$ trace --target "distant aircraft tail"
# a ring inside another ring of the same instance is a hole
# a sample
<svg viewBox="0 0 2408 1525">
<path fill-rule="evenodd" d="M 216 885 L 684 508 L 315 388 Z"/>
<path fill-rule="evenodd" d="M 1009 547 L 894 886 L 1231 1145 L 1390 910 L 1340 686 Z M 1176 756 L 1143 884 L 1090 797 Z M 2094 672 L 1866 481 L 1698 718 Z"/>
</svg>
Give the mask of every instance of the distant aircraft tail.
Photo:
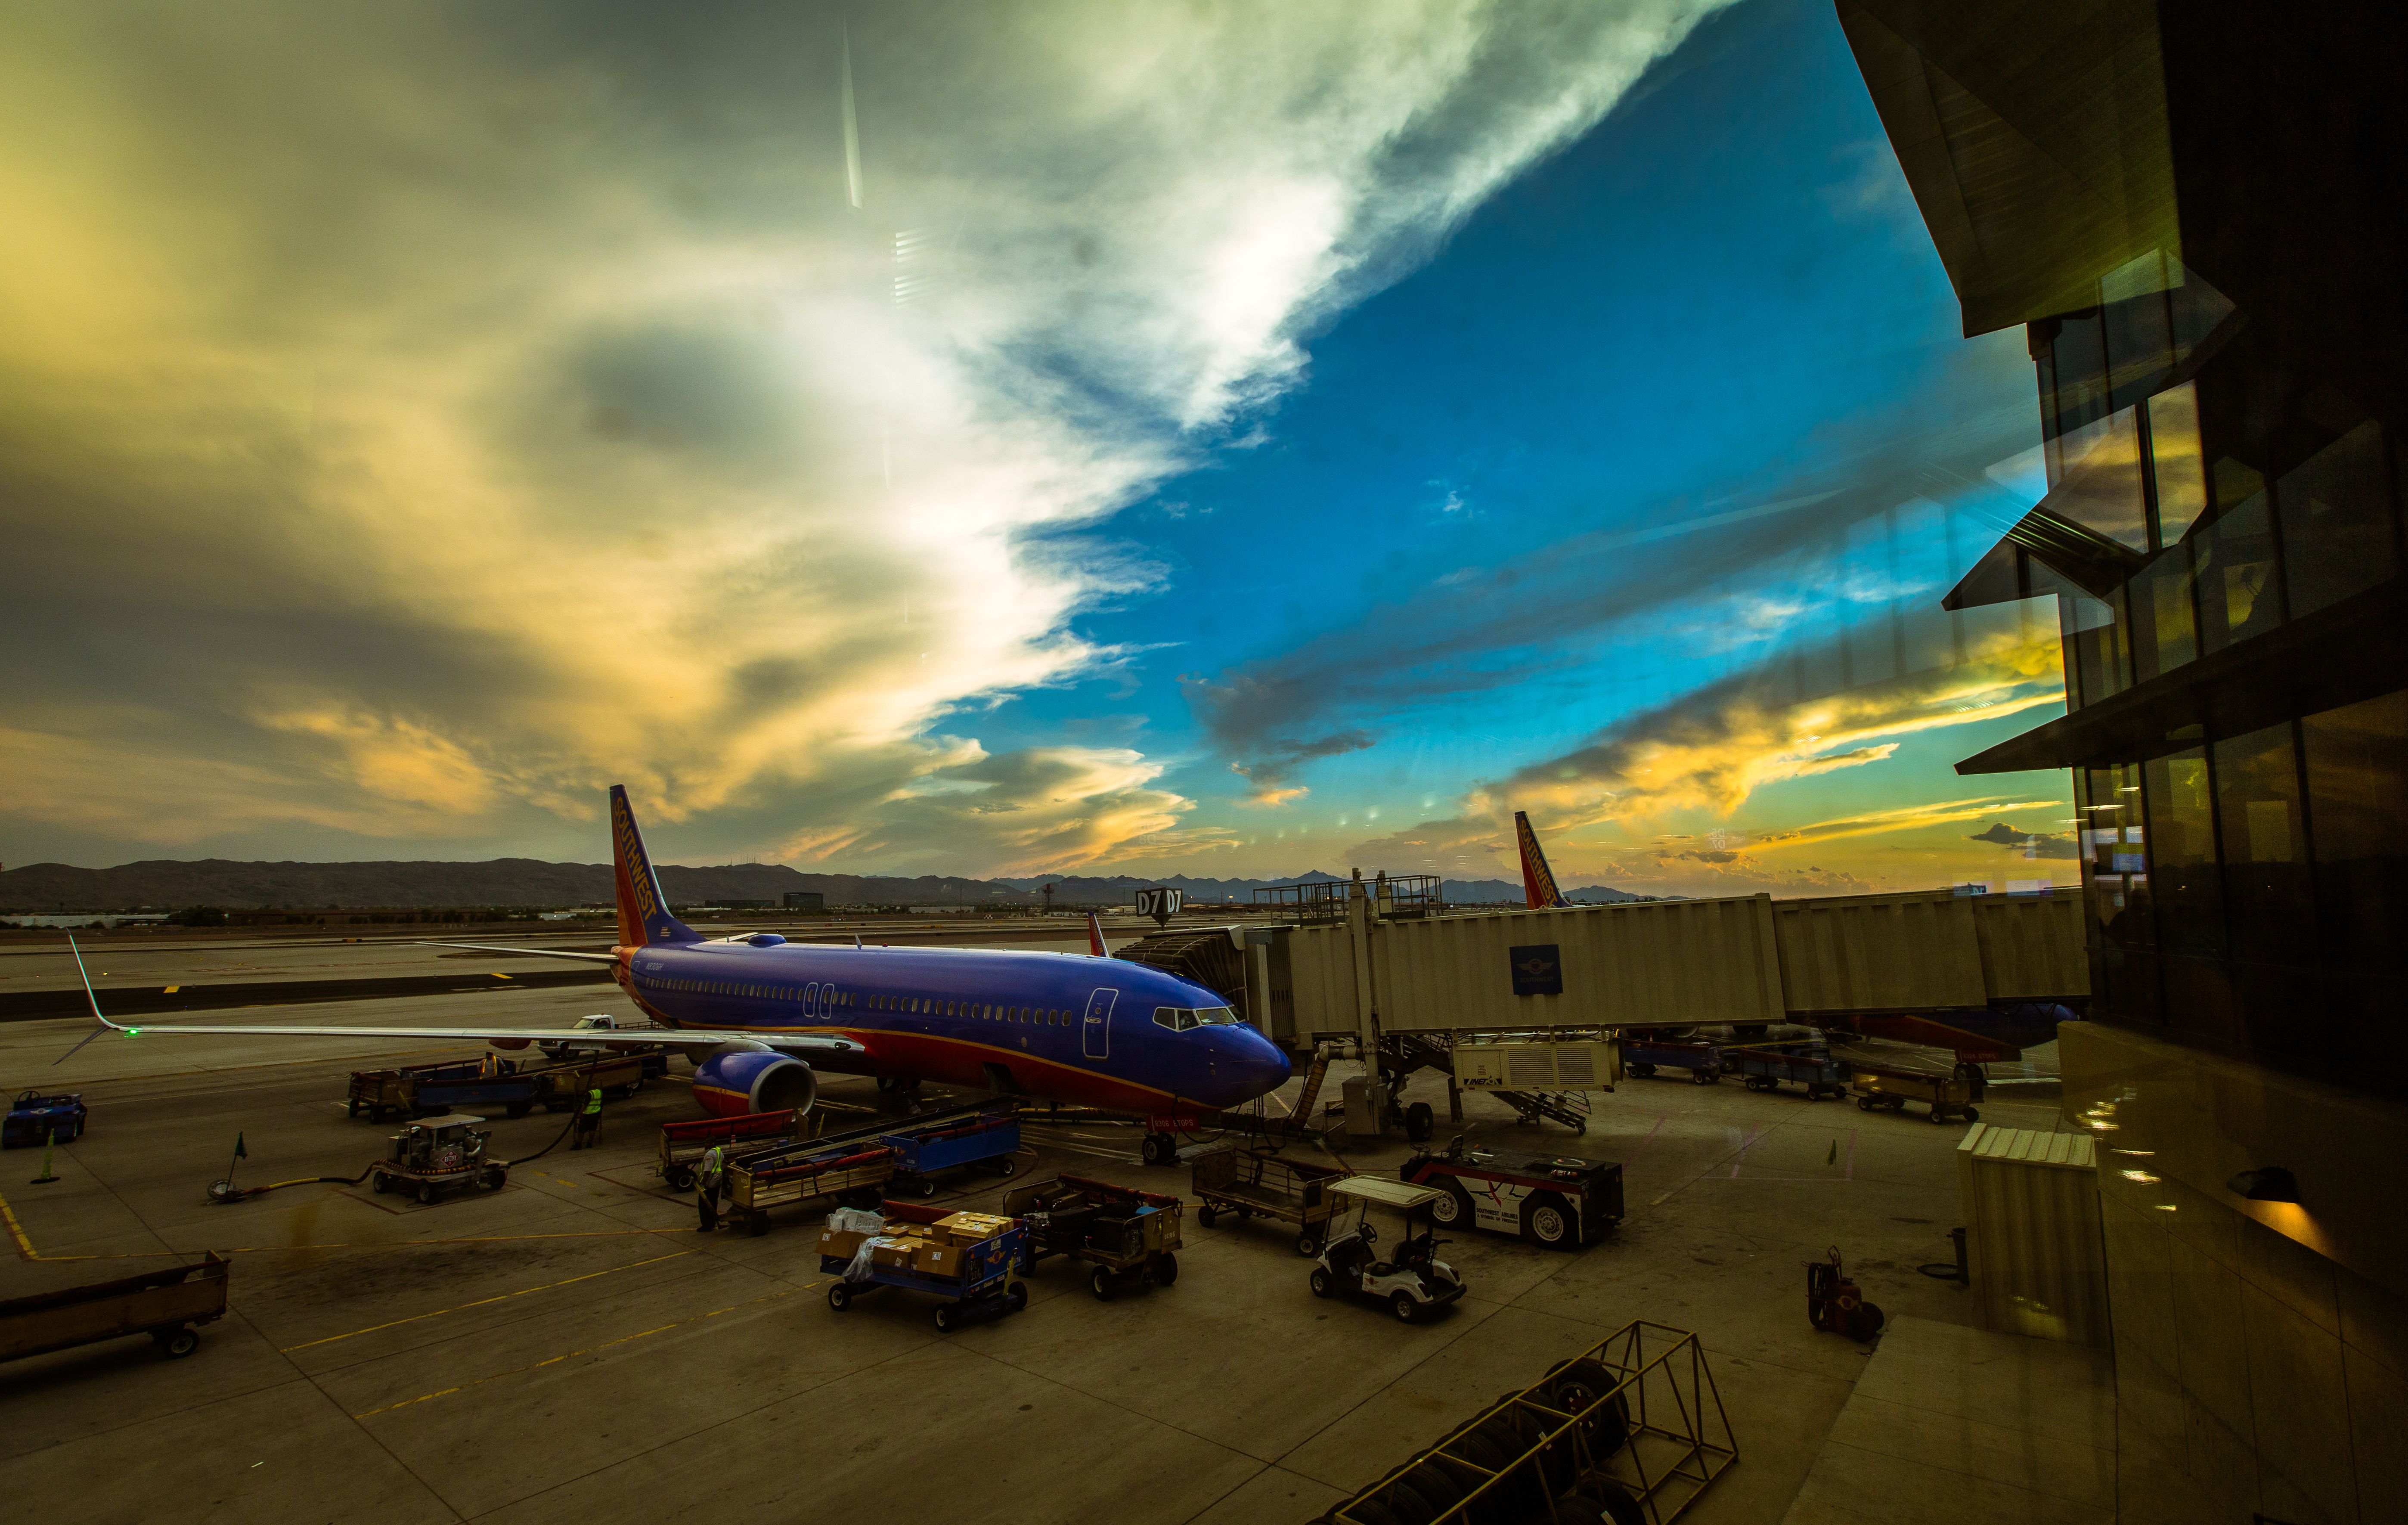
<svg viewBox="0 0 2408 1525">
<path fill-rule="evenodd" d="M 1092 956 L 1101 957 L 1111 957 L 1109 946 L 1105 940 L 1097 914 L 1092 911 L 1088 914 L 1088 928 L 1090 935 L 1090 951 Z"/>
<path fill-rule="evenodd" d="M 703 942 L 702 936 L 670 914 L 623 785 L 612 785 L 609 791 L 619 936 L 622 947 Z"/>
<path fill-rule="evenodd" d="M 1517 811 L 1514 815 L 1527 907 L 1531 909 L 1563 908 L 1569 904 L 1559 889 L 1526 813 Z"/>
</svg>

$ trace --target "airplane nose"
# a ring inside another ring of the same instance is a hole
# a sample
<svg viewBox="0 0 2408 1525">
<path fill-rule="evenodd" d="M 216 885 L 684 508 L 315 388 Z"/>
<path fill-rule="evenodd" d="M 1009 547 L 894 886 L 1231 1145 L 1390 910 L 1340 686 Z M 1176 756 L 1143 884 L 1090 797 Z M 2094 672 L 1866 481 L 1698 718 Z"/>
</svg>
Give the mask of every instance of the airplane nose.
<svg viewBox="0 0 2408 1525">
<path fill-rule="evenodd" d="M 1247 1039 L 1224 1065 L 1231 1079 L 1242 1089 L 1241 1101 L 1251 1101 L 1276 1089 L 1290 1077 L 1290 1065 L 1286 1056 L 1266 1038 L 1249 1034 Z"/>
</svg>

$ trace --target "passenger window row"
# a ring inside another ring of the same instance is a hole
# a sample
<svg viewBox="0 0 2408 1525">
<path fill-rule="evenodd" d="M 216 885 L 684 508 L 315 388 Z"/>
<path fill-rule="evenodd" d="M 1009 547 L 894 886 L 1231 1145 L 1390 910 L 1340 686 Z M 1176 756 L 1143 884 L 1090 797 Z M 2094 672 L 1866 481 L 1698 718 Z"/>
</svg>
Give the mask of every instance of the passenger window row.
<svg viewBox="0 0 2408 1525">
<path fill-rule="evenodd" d="M 868 999 L 871 1009 L 918 1014 L 931 1014 L 1042 1025 L 1068 1026 L 1074 1015 L 1069 1010 L 1010 1006 L 926 998 L 875 996 Z"/>
</svg>

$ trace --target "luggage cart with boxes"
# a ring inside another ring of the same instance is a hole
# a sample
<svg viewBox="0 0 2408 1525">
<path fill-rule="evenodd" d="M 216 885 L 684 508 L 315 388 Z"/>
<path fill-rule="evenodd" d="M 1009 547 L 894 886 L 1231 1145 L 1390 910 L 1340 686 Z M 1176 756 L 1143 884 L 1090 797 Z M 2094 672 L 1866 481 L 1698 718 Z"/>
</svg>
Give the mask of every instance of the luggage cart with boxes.
<svg viewBox="0 0 2408 1525">
<path fill-rule="evenodd" d="M 831 1309 L 843 1313 L 864 1295 L 882 1288 L 898 1288 L 933 1294 L 941 1299 L 933 1315 L 939 1332 L 949 1333 L 968 1324 L 1003 1316 L 1026 1307 L 1026 1288 L 1010 1277 L 1025 1255 L 1026 1230 L 1017 1219 L 995 1215 L 956 1213 L 890 1201 L 882 1206 L 882 1226 L 873 1230 L 832 1224 L 820 1235 L 821 1272 L 835 1277 L 826 1293 Z"/>
</svg>

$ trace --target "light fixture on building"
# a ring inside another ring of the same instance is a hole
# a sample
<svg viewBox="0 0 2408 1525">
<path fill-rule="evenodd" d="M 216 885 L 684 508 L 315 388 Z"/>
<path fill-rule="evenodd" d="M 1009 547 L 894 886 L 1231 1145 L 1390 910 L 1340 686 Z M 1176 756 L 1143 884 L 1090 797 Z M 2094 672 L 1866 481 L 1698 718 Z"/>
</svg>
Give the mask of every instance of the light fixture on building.
<svg viewBox="0 0 2408 1525">
<path fill-rule="evenodd" d="M 2249 1201 L 2292 1203 L 2300 1202 L 2297 1180 L 2289 1169 L 2277 1166 L 2257 1168 L 2239 1173 L 2227 1182 L 2227 1189 Z"/>
</svg>

